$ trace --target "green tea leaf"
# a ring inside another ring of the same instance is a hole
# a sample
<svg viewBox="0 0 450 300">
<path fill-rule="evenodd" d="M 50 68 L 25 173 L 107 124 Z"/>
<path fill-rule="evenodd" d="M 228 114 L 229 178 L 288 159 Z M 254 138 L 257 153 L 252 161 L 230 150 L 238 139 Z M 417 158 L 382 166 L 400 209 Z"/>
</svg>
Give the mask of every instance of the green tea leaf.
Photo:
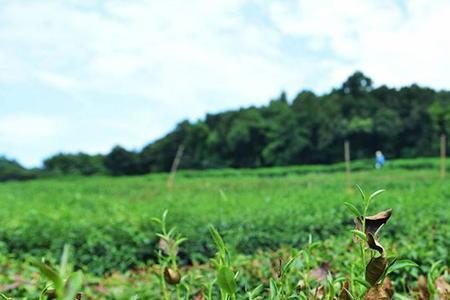
<svg viewBox="0 0 450 300">
<path fill-rule="evenodd" d="M 168 212 L 167 208 L 166 211 L 165 209 L 162 215 L 162 222 L 165 223 L 167 216 Z"/>
<path fill-rule="evenodd" d="M 81 289 L 83 281 L 83 275 L 81 271 L 76 271 L 78 272 L 73 273 L 67 281 L 65 287 L 64 296 L 63 300 L 73 300 L 77 294 Z"/>
<path fill-rule="evenodd" d="M 255 297 L 259 295 L 264 289 L 264 285 L 262 284 L 259 285 L 250 292 L 251 298 L 249 299 L 253 299 L 253 297 Z"/>
<path fill-rule="evenodd" d="M 155 217 L 151 218 L 151 221 L 159 224 L 160 226 L 162 223 L 162 221 L 158 218 Z"/>
<path fill-rule="evenodd" d="M 397 260 L 391 265 L 387 271 L 387 274 L 389 274 L 398 270 L 405 268 L 419 267 L 419 265 L 413 261 L 412 260 L 404 259 L 400 259 L 402 260 Z"/>
<path fill-rule="evenodd" d="M 65 276 L 69 257 L 70 248 L 68 244 L 65 244 L 64 246 L 62 255 L 60 261 L 59 274 L 62 278 L 63 277 Z"/>
<path fill-rule="evenodd" d="M 357 230 L 351 230 L 351 232 L 357 236 L 359 238 L 364 241 L 368 241 L 367 240 L 366 234 L 361 231 Z"/>
<path fill-rule="evenodd" d="M 361 217 L 362 213 L 360 213 L 360 211 L 352 204 L 348 202 L 344 202 L 344 204 L 347 208 L 354 216 L 358 218 Z"/>
<path fill-rule="evenodd" d="M 295 261 L 297 258 L 297 256 L 296 256 L 292 258 L 282 267 L 282 276 L 289 272 L 290 269 L 292 265 Z"/>
<path fill-rule="evenodd" d="M 219 269 L 217 276 L 217 282 L 220 288 L 221 289 L 227 293 L 227 294 L 232 295 L 234 294 L 237 288 L 237 285 L 234 277 L 234 273 L 232 272 L 230 268 L 224 266 Z"/>
<path fill-rule="evenodd" d="M 210 229 L 211 236 L 212 236 L 217 248 L 221 251 L 225 251 L 226 248 L 224 243 L 220 235 L 217 230 L 216 230 L 214 226 L 211 225 L 209 229 Z"/>
<path fill-rule="evenodd" d="M 272 277 L 270 280 L 270 299 L 277 299 L 278 293 L 278 288 L 276 282 Z"/>
<path fill-rule="evenodd" d="M 371 288 L 370 282 L 369 284 L 367 281 L 356 278 L 352 281 L 354 281 L 364 286 L 368 289 Z"/>
<path fill-rule="evenodd" d="M 179 238 L 175 241 L 176 245 L 179 245 L 188 240 L 189 239 L 182 237 L 184 238 Z"/>
<path fill-rule="evenodd" d="M 357 184 L 355 185 L 359 192 L 360 192 L 362 199 L 363 200 L 365 200 L 366 197 L 361 187 Z"/>
<path fill-rule="evenodd" d="M 62 294 L 63 288 L 63 281 L 56 270 L 52 267 L 40 261 L 36 260 L 32 260 L 31 263 L 34 267 L 38 268 L 41 273 L 50 281 L 53 283 L 54 287 L 57 292 L 57 294 Z"/>
<path fill-rule="evenodd" d="M 372 200 L 373 199 L 382 193 L 386 191 L 383 189 L 379 189 L 381 190 L 378 190 L 373 193 L 369 196 L 369 200 Z"/>
</svg>

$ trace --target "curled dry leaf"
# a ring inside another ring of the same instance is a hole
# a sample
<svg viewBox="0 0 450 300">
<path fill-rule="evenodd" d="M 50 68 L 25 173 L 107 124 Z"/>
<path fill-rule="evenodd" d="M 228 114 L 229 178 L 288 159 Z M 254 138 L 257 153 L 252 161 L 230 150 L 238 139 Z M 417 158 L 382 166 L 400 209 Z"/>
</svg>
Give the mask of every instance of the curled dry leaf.
<svg viewBox="0 0 450 300">
<path fill-rule="evenodd" d="M 298 284 L 297 282 L 296 290 L 299 292 L 305 289 L 306 286 L 304 281 L 303 280 L 299 280 Z"/>
<path fill-rule="evenodd" d="M 375 250 L 379 252 L 381 256 L 384 256 L 384 249 L 380 243 L 375 239 L 372 233 L 368 233 L 367 236 L 367 243 L 370 249 L 371 249 Z"/>
<path fill-rule="evenodd" d="M 450 286 L 443 275 L 442 275 L 435 281 L 437 292 L 438 290 L 439 298 L 440 300 L 449 299 L 450 293 Z"/>
<path fill-rule="evenodd" d="M 279 258 L 271 258 L 271 272 L 274 278 L 278 278 L 277 279 L 281 277 L 282 269 L 282 265 L 283 261 L 281 257 L 277 257 Z"/>
<path fill-rule="evenodd" d="M 427 279 L 425 276 L 421 275 L 418 278 L 418 293 L 419 291 L 418 299 L 421 300 L 427 300 L 431 297 L 430 296 L 428 289 L 428 286 Z"/>
<path fill-rule="evenodd" d="M 383 287 L 387 294 L 391 297 L 394 295 L 394 291 L 392 281 L 387 277 L 386 277 L 383 282 Z"/>
<path fill-rule="evenodd" d="M 345 281 L 342 287 L 337 300 L 351 300 L 351 298 L 348 292 L 349 290 L 349 282 L 347 281 Z"/>
<path fill-rule="evenodd" d="M 391 281 L 387 278 L 383 281 L 383 284 L 378 284 L 369 289 L 367 293 L 364 298 L 364 300 L 388 300 L 392 299 L 394 292 Z"/>
<path fill-rule="evenodd" d="M 321 285 L 317 288 L 316 289 L 314 295 L 315 293 L 314 299 L 320 299 L 324 298 L 325 294 L 325 287 Z"/>
<path fill-rule="evenodd" d="M 388 221 L 392 214 L 392 209 L 388 209 L 384 211 L 383 211 L 371 216 L 367 216 L 365 219 L 365 234 L 370 233 L 375 234 L 376 231 L 383 225 Z M 355 225 L 356 225 L 356 229 L 362 231 L 362 217 L 359 217 L 354 219 Z"/>
<path fill-rule="evenodd" d="M 176 270 L 171 269 L 173 268 L 166 267 L 164 270 L 164 278 L 167 283 L 174 285 L 178 284 L 180 281 L 181 277 L 180 273 Z"/>
<path fill-rule="evenodd" d="M 366 281 L 370 283 L 373 287 L 376 285 L 378 281 L 384 273 L 386 269 L 388 262 L 386 258 L 382 256 L 378 257 L 373 257 L 370 261 L 366 267 L 365 277 Z"/>
</svg>

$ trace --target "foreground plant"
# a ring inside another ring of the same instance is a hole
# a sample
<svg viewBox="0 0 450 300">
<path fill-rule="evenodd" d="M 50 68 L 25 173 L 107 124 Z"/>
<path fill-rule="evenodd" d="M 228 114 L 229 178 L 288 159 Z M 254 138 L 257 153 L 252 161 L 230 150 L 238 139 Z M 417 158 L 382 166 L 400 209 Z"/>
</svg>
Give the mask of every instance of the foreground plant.
<svg viewBox="0 0 450 300">
<path fill-rule="evenodd" d="M 376 299 L 391 299 L 394 292 L 387 275 L 397 270 L 408 267 L 419 267 L 412 261 L 403 259 L 401 261 L 394 256 L 388 256 L 387 252 L 380 242 L 380 231 L 390 218 L 393 210 L 389 208 L 374 215 L 368 215 L 369 208 L 373 200 L 378 196 L 384 192 L 384 190 L 378 190 L 367 197 L 359 185 L 356 185 L 361 195 L 362 200 L 360 204 L 360 209 L 348 202 L 343 203 L 355 216 L 354 220 L 356 229 L 352 230 L 356 241 L 359 243 L 359 250 L 360 262 L 358 266 L 359 274 L 364 274 L 364 279 L 359 276 L 352 278 L 353 283 L 358 283 L 363 288 L 358 288 L 353 284 L 351 290 L 345 289 L 345 294 L 342 299 L 365 299 L 369 300 Z"/>
<path fill-rule="evenodd" d="M 174 227 L 167 231 L 167 225 L 166 220 L 168 211 L 167 210 L 163 213 L 161 218 L 154 218 L 151 220 L 160 225 L 161 232 L 156 234 L 160 239 L 159 244 L 159 248 L 157 252 L 158 259 L 158 263 L 160 267 L 159 276 L 163 299 L 167 300 L 171 299 L 171 289 L 169 289 L 168 285 L 176 286 L 175 288 L 177 299 L 181 299 L 181 290 L 180 286 L 181 276 L 177 262 L 177 256 L 180 244 L 187 240 L 176 232 L 176 228 Z"/>
<path fill-rule="evenodd" d="M 215 258 L 211 259 L 211 263 L 213 264 L 217 271 L 216 282 L 219 287 L 220 291 L 220 300 L 236 299 L 237 287 L 236 278 L 238 275 L 233 272 L 231 262 L 231 256 L 225 244 L 217 230 L 211 225 L 210 232 L 212 237 L 217 248 L 217 250 Z"/>
<path fill-rule="evenodd" d="M 60 262 L 59 268 L 54 267 L 43 260 L 32 260 L 31 264 L 39 270 L 41 274 L 45 276 L 49 282 L 41 293 L 39 300 L 48 300 L 52 299 L 61 300 L 68 300 L 81 299 L 82 294 L 80 292 L 83 282 L 83 275 L 81 271 L 79 271 L 72 273 L 68 263 L 69 255 L 69 246 L 65 244 Z"/>
</svg>

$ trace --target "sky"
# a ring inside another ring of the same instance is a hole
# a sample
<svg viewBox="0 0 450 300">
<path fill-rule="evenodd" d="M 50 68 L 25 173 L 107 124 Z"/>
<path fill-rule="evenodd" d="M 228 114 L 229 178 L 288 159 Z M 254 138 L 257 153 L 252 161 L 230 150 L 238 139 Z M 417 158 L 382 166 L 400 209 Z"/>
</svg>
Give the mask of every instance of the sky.
<svg viewBox="0 0 450 300">
<path fill-rule="evenodd" d="M 27 167 L 40 166 L 44 159 L 58 152 L 106 153 L 117 144 L 136 150 L 167 133 L 184 119 L 195 121 L 210 113 L 252 105 L 263 105 L 285 90 L 290 100 L 300 91 L 306 89 L 322 94 L 340 86 L 345 79 L 356 70 L 360 70 L 373 79 L 376 85 L 385 84 L 396 87 L 417 83 L 439 89 L 450 89 L 450 39 L 447 32 L 450 27 L 450 1 L 320 0 L 297 1 L 231 0 L 148 1 L 140 0 L 0 0 L 0 154 L 17 160 Z"/>
</svg>

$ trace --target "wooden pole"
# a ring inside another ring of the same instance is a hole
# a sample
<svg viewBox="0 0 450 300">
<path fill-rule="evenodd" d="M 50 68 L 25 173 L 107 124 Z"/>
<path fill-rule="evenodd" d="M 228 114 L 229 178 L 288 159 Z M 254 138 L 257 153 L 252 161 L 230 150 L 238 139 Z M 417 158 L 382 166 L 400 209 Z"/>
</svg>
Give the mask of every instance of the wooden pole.
<svg viewBox="0 0 450 300">
<path fill-rule="evenodd" d="M 351 185 L 351 177 L 350 158 L 350 144 L 348 140 L 345 140 L 344 145 L 345 166 L 346 169 L 347 181 L 349 188 Z"/>
<path fill-rule="evenodd" d="M 170 190 L 173 186 L 176 173 L 176 172 L 181 161 L 182 155 L 183 155 L 184 147 L 183 145 L 180 145 L 177 150 L 176 155 L 172 164 L 169 176 L 167 182 L 167 186 Z"/>
<path fill-rule="evenodd" d="M 446 158 L 446 136 L 445 134 L 441 134 L 440 141 L 440 166 L 441 164 L 440 172 L 441 178 L 444 178 L 445 176 L 446 170 L 446 166 L 445 162 Z"/>
</svg>

